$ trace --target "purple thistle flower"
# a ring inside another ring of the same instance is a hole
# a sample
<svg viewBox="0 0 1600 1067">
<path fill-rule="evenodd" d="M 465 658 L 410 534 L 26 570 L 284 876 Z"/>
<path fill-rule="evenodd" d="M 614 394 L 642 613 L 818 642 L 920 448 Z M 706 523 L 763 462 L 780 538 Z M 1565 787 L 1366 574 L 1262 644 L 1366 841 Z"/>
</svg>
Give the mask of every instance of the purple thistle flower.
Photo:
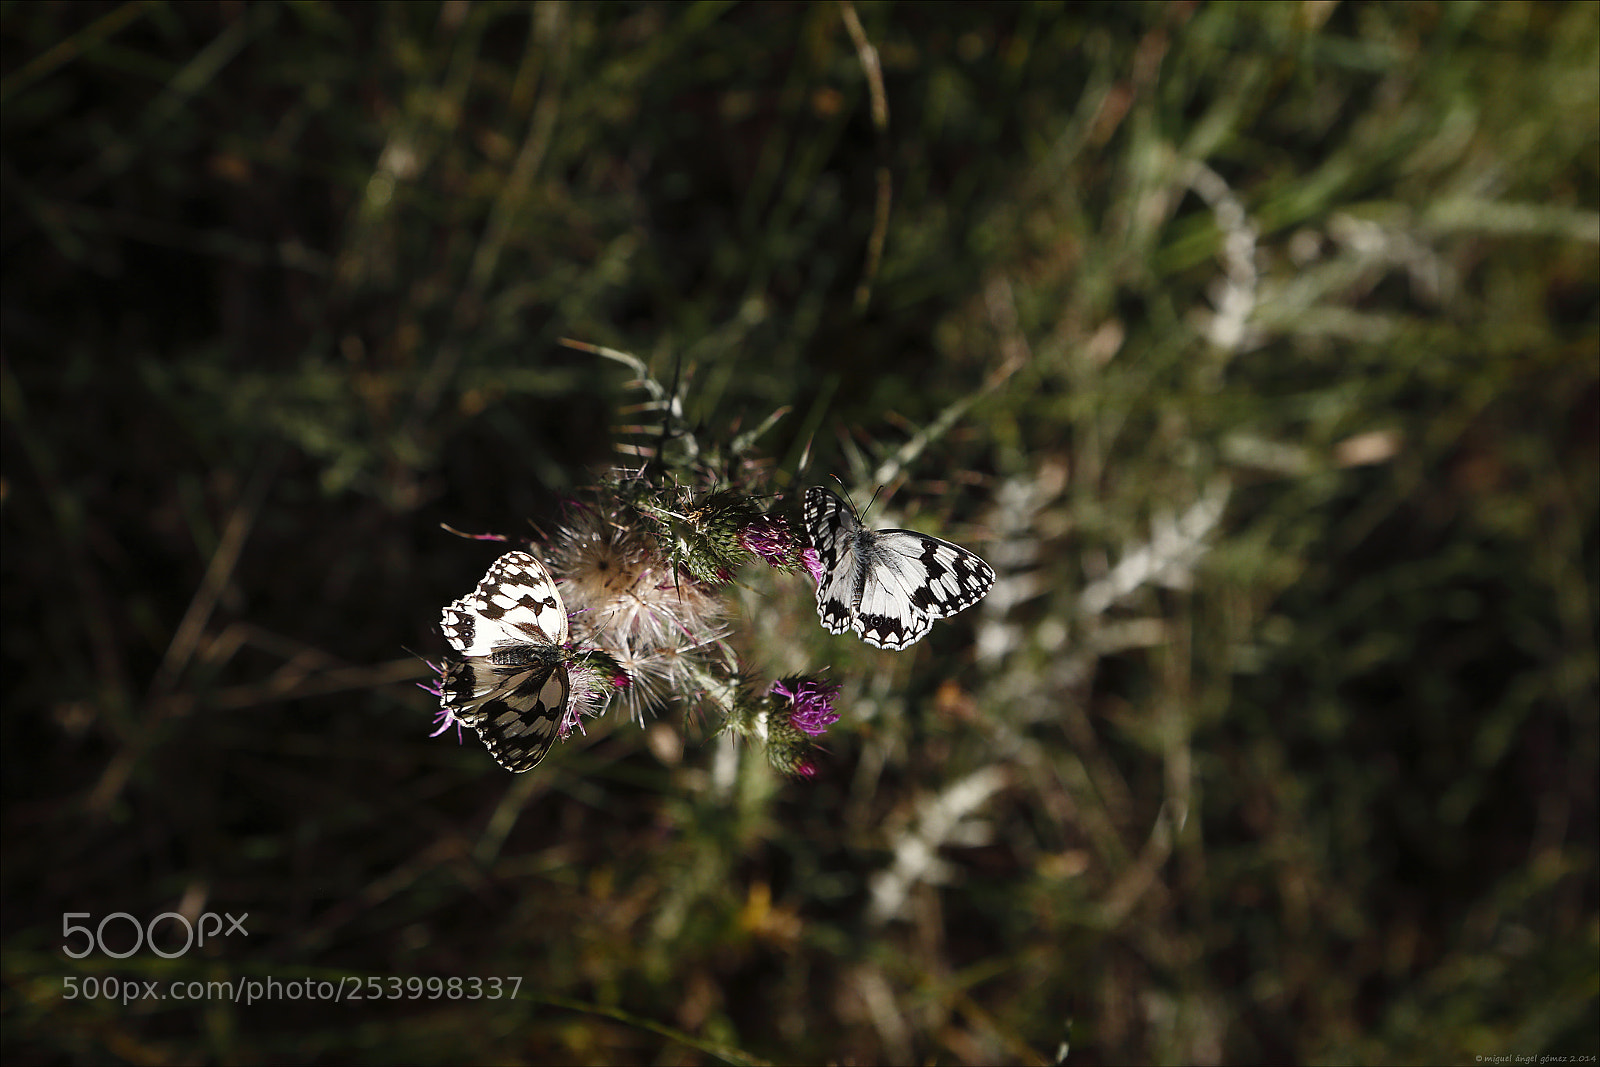
<svg viewBox="0 0 1600 1067">
<path fill-rule="evenodd" d="M 813 737 L 821 736 L 832 723 L 839 721 L 839 715 L 833 710 L 832 701 L 840 689 L 837 685 L 808 679 L 780 680 L 774 682 L 769 692 L 790 701 L 792 705 L 789 715 L 790 722 L 796 729 Z"/>
<path fill-rule="evenodd" d="M 586 736 L 586 732 L 582 726 L 579 702 L 575 700 L 570 702 L 563 714 L 562 719 L 558 727 L 558 738 L 565 741 L 575 728 Z"/>
<path fill-rule="evenodd" d="M 414 683 L 420 688 L 441 700 L 441 704 L 434 721 L 437 727 L 429 736 L 436 737 L 448 730 L 451 725 L 456 725 L 458 732 L 458 743 L 461 743 L 461 723 L 454 713 L 443 701 L 444 697 L 443 686 L 447 676 L 447 670 L 445 665 L 424 660 L 428 667 L 433 670 L 436 676 L 427 683 Z"/>
<path fill-rule="evenodd" d="M 793 566 L 794 554 L 793 539 L 786 524 L 771 518 L 761 518 L 745 526 L 738 534 L 738 541 L 743 548 L 761 558 L 773 567 L 786 568 Z"/>
<path fill-rule="evenodd" d="M 445 732 L 453 725 L 458 729 L 458 744 L 462 743 L 461 729 L 463 725 L 449 707 L 441 706 L 435 717 L 437 728 L 428 736 L 436 737 Z"/>
<path fill-rule="evenodd" d="M 813 547 L 805 547 L 801 553 L 801 561 L 814 583 L 820 586 L 823 578 L 823 569 L 818 551 Z"/>
<path fill-rule="evenodd" d="M 422 662 L 434 673 L 434 677 L 425 683 L 421 682 L 415 683 L 417 687 L 438 698 L 443 699 L 443 686 L 447 673 L 445 665 L 441 663 L 436 663 L 430 660 L 423 659 Z"/>
</svg>

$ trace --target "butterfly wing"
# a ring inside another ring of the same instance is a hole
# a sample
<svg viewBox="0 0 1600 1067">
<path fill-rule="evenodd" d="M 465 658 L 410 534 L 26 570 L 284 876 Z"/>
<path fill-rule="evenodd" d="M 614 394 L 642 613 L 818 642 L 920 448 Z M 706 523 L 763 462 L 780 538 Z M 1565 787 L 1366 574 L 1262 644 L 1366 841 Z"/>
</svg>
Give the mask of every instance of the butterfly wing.
<svg viewBox="0 0 1600 1067">
<path fill-rule="evenodd" d="M 810 487 L 805 494 L 804 519 L 809 538 L 818 555 L 822 573 L 816 592 L 816 601 L 819 617 L 825 629 L 834 635 L 850 630 L 855 610 L 861 561 L 857 551 L 862 529 L 849 508 L 832 492 L 822 487 Z"/>
<path fill-rule="evenodd" d="M 530 553 L 513 550 L 495 561 L 475 590 L 442 610 L 442 629 L 449 643 L 465 657 L 490 655 L 498 646 L 537 643 L 564 644 L 568 637 L 568 623 L 564 604 L 554 581 L 544 564 Z"/>
<path fill-rule="evenodd" d="M 551 575 L 539 559 L 526 552 L 509 552 L 495 562 L 474 591 L 443 609 L 442 628 L 446 637 L 463 659 L 448 666 L 442 686 L 442 703 L 457 720 L 474 727 L 497 762 L 516 773 L 532 769 L 550 748 L 558 734 L 570 692 L 570 683 L 559 646 L 569 637 L 564 603 Z"/>
<path fill-rule="evenodd" d="M 996 578 L 988 564 L 967 549 L 928 535 L 906 530 L 873 531 L 863 528 L 847 504 L 824 487 L 811 487 L 806 492 L 804 514 L 806 528 L 823 570 L 816 594 L 818 611 L 824 628 L 835 634 L 852 629 L 867 643 L 890 650 L 902 650 L 924 637 L 934 621 L 953 615 L 983 598 Z"/>
<path fill-rule="evenodd" d="M 570 692 L 568 674 L 554 646 L 508 646 L 492 656 L 463 661 L 449 667 L 443 687 L 444 703 L 459 720 L 474 727 L 497 763 L 516 774 L 531 769 L 543 758 L 557 737 Z"/>
<path fill-rule="evenodd" d="M 902 529 L 872 532 L 862 548 L 867 556 L 861 595 L 853 627 L 867 643 L 890 650 L 902 650 L 924 637 L 935 621 L 953 615 L 979 601 L 990 590 L 996 576 L 988 564 L 969 550 L 926 534 Z"/>
</svg>

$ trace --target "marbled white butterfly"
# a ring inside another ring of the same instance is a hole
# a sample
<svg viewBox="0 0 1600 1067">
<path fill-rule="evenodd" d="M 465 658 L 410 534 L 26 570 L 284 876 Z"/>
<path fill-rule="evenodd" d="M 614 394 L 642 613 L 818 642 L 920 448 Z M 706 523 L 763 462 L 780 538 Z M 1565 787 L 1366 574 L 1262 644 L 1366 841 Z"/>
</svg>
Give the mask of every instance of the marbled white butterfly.
<svg viewBox="0 0 1600 1067">
<path fill-rule="evenodd" d="M 571 690 L 561 648 L 569 636 L 568 620 L 562 598 L 545 564 L 528 552 L 512 551 L 495 560 L 475 590 L 442 610 L 442 631 L 463 660 L 449 664 L 441 688 L 443 706 L 459 721 L 475 728 L 496 761 L 512 772 L 530 771 L 548 751 L 557 736 Z"/>
<path fill-rule="evenodd" d="M 835 635 L 852 629 L 867 643 L 890 650 L 902 650 L 924 637 L 936 620 L 958 613 L 986 596 L 996 577 L 989 565 L 967 549 L 931 536 L 909 530 L 872 530 L 863 526 L 850 506 L 825 487 L 810 487 L 804 495 L 804 519 L 809 538 L 818 555 L 823 573 L 815 595 L 822 626 Z"/>
</svg>

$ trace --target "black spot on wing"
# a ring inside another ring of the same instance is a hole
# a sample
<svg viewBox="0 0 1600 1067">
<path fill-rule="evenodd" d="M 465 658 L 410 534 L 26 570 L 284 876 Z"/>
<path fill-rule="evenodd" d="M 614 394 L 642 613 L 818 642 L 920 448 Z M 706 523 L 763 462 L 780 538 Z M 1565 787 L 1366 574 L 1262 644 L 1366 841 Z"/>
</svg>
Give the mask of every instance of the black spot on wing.
<svg viewBox="0 0 1600 1067">
<path fill-rule="evenodd" d="M 924 624 L 919 628 L 908 628 L 904 620 L 895 617 L 866 613 L 857 616 L 857 629 L 862 639 L 870 644 L 891 650 L 899 650 L 913 643 L 926 633 L 930 626 Z"/>
<path fill-rule="evenodd" d="M 850 629 L 850 610 L 846 604 L 836 599 L 825 599 L 818 597 L 818 604 L 821 621 L 825 629 L 834 634 L 842 633 Z"/>
<path fill-rule="evenodd" d="M 537 617 L 543 612 L 559 612 L 563 610 L 563 604 L 555 594 L 538 594 L 528 589 L 507 604 L 503 604 L 493 599 L 485 598 L 479 610 L 485 618 L 497 621 L 517 612 L 529 613 Z M 503 590 L 497 590 L 496 594 L 508 599 Z M 525 630 L 538 628 L 518 623 Z"/>
<path fill-rule="evenodd" d="M 460 609 L 459 602 L 444 609 L 442 616 L 442 629 L 448 641 L 459 650 L 463 650 L 471 646 L 475 636 L 475 621 L 472 612 Z"/>
</svg>

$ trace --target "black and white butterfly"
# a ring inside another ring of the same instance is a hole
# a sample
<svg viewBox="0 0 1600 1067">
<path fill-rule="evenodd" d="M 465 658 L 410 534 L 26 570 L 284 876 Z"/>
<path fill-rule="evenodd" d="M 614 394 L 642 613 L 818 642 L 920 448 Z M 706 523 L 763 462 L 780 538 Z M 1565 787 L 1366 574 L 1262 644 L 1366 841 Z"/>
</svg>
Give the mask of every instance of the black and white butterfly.
<svg viewBox="0 0 1600 1067">
<path fill-rule="evenodd" d="M 505 768 L 516 773 L 530 770 L 544 757 L 556 738 L 569 699 L 570 684 L 562 649 L 570 634 L 563 600 L 546 566 L 529 552 L 511 551 L 496 559 L 474 591 L 442 609 L 442 631 L 462 659 L 447 666 L 440 688 L 443 708 L 459 721 L 476 729 L 492 756 Z"/>
<path fill-rule="evenodd" d="M 863 526 L 850 506 L 827 488 L 811 486 L 804 495 L 804 519 L 809 538 L 818 555 L 822 573 L 816 592 L 817 609 L 824 628 L 835 635 L 853 629 L 865 642 L 889 650 L 902 650 L 924 637 L 936 620 L 956 614 L 984 598 L 996 578 L 993 569 L 972 551 L 934 537 L 909 530 L 872 530 Z"/>
</svg>

